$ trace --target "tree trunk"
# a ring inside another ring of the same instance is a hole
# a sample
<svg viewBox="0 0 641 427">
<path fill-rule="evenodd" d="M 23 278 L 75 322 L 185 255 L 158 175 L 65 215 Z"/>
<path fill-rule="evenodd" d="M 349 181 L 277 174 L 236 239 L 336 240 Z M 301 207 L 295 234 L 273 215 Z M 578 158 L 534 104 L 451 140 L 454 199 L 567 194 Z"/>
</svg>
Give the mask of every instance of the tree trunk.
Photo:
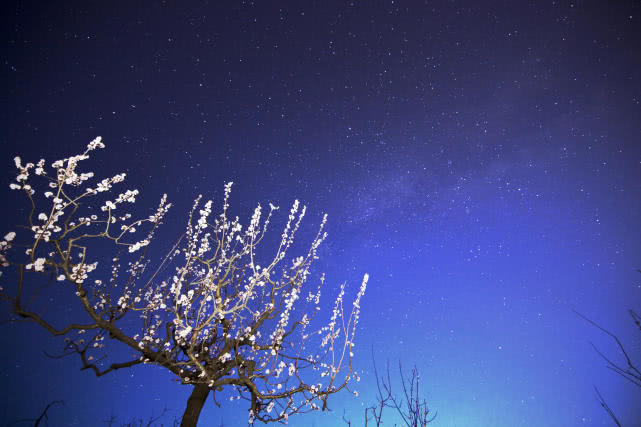
<svg viewBox="0 0 641 427">
<path fill-rule="evenodd" d="M 210 390 L 206 385 L 200 384 L 194 386 L 194 388 L 187 402 L 187 406 L 181 421 L 181 427 L 196 427 L 200 414 Z"/>
</svg>

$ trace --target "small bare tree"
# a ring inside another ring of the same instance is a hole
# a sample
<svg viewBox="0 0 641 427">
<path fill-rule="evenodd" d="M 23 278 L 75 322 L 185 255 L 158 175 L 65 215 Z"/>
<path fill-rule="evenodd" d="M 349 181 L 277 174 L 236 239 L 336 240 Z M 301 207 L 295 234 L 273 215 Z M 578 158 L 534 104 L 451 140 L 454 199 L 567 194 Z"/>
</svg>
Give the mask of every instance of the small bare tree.
<svg viewBox="0 0 641 427">
<path fill-rule="evenodd" d="M 379 376 L 375 361 L 374 354 L 372 348 L 372 358 L 377 388 L 376 403 L 371 406 L 365 408 L 364 415 L 364 425 L 367 427 L 371 421 L 377 427 L 384 424 L 383 412 L 387 408 L 394 410 L 401 418 L 405 427 L 424 427 L 436 419 L 437 413 L 432 414 L 427 402 L 425 398 L 420 396 L 420 375 L 416 366 L 411 371 L 411 377 L 407 378 L 403 372 L 402 365 L 400 361 L 398 365 L 401 387 L 403 392 L 400 398 L 393 393 L 389 362 L 389 360 L 386 365 L 386 373 L 384 377 Z M 343 416 L 343 421 L 349 426 L 351 426 L 351 420 Z"/>
<path fill-rule="evenodd" d="M 369 278 L 366 273 L 349 315 L 343 309 L 345 286 L 341 286 L 328 323 L 317 329 L 310 326 L 320 308 L 319 304 L 324 275 L 313 289 L 309 289 L 310 268 L 325 237 L 326 214 L 308 251 L 283 265 L 306 210 L 295 200 L 281 235 L 275 244 L 275 256 L 259 261 L 257 250 L 268 230 L 272 213 L 279 208 L 271 204 L 265 219 L 261 205 L 256 206 L 248 226 L 243 227 L 238 217 L 229 219 L 228 210 L 232 182 L 225 185 L 222 213 L 212 217 L 212 200 L 202 203 L 199 195 L 189 213 L 185 232 L 166 255 L 154 261 L 146 255 L 156 232 L 171 205 L 164 194 L 155 212 L 135 219 L 124 206 L 135 202 L 140 192 L 131 189 L 109 198 L 113 187 L 126 179 L 122 173 L 89 185 L 95 174 L 78 172 L 78 166 L 92 151 L 105 147 L 100 136 L 91 142 L 83 154 L 52 162 L 53 174 L 48 173 L 45 160 L 23 164 L 19 156 L 14 159 L 19 174 L 9 188 L 24 192 L 30 204 L 25 233 L 8 232 L 0 243 L 0 262 L 5 270 L 0 289 L 17 317 L 11 319 L 32 321 L 56 336 L 65 336 L 65 354 L 78 354 L 83 368 L 94 372 L 96 376 L 145 363 L 166 368 L 191 389 L 181 426 L 195 426 L 209 393 L 217 405 L 216 391 L 231 390 L 231 398 L 249 401 L 248 423 L 286 421 L 290 415 L 327 408 L 328 396 L 348 387 L 349 380 L 358 378 L 352 367 L 354 338 L 362 298 Z M 26 296 L 28 287 L 35 288 L 34 294 L 56 279 L 65 289 L 64 299 L 42 309 L 32 308 Z M 134 357 L 125 361 L 107 364 L 106 337 L 132 349 Z M 64 325 L 55 325 L 56 310 L 68 307 L 72 300 L 77 301 L 85 319 Z M 46 184 L 45 192 L 30 182 L 33 173 Z M 105 246 L 112 252 L 105 257 Z"/>
<path fill-rule="evenodd" d="M 168 410 L 165 406 L 158 416 L 153 415 L 149 416 L 146 420 L 142 418 L 135 419 L 131 421 L 124 423 L 116 424 L 116 416 L 112 415 L 106 420 L 103 422 L 109 427 L 115 427 L 117 424 L 121 427 L 151 427 L 158 426 L 159 421 L 167 414 Z M 175 417 L 170 427 L 178 427 L 180 424 L 179 420 Z M 170 426 L 170 424 L 161 423 L 160 425 L 161 427 L 165 425 Z"/>
</svg>

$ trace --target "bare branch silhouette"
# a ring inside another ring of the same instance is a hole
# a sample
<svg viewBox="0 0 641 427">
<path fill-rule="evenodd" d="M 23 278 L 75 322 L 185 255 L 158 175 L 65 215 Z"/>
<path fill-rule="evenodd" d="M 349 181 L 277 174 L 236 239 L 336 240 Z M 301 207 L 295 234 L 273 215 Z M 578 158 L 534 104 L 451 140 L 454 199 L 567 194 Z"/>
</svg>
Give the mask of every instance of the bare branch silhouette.
<svg viewBox="0 0 641 427">
<path fill-rule="evenodd" d="M 634 363 L 618 336 L 603 327 L 574 309 L 574 313 L 613 339 L 622 355 L 625 360 L 624 364 L 614 362 L 596 347 L 592 342 L 590 343 L 593 348 L 606 362 L 607 368 L 613 371 L 637 387 L 641 388 L 641 372 Z M 622 426 L 614 412 L 603 397 L 596 386 L 594 388 L 599 404 L 606 412 L 617 426 Z M 628 312 L 637 328 L 641 331 L 641 317 L 631 308 Z M 637 270 L 640 274 L 641 270 Z"/>
<path fill-rule="evenodd" d="M 38 418 L 34 419 L 24 419 L 15 421 L 12 425 L 17 425 L 15 424 L 30 422 L 34 421 L 33 427 L 39 427 L 43 419 L 48 427 L 48 412 L 51 407 L 57 404 L 64 405 L 64 401 L 60 400 L 54 400 L 48 404 Z"/>
<path fill-rule="evenodd" d="M 611 418 L 617 426 L 621 427 L 621 423 L 620 422 L 613 411 L 609 406 L 605 400 L 600 393 L 597 387 L 595 385 L 594 389 L 601 407 L 602 407 Z"/>
<path fill-rule="evenodd" d="M 607 367 L 615 372 L 638 387 L 641 387 L 641 371 L 635 366 L 620 340 L 616 335 L 601 326 L 577 311 L 573 311 L 579 316 L 612 338 L 616 343 L 619 349 L 623 355 L 626 361 L 625 365 L 616 364 L 606 356 L 592 343 L 591 344 L 594 349 L 607 363 Z M 632 310 L 629 310 L 630 315 L 637 324 L 639 316 Z"/>
</svg>

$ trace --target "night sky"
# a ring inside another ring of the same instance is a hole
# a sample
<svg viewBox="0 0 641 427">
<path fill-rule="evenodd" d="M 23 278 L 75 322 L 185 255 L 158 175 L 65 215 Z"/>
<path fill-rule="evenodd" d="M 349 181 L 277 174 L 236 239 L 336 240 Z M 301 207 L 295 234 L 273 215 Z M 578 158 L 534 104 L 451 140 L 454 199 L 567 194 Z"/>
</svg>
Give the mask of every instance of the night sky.
<svg viewBox="0 0 641 427">
<path fill-rule="evenodd" d="M 356 398 L 345 392 L 329 399 L 332 412 L 289 419 L 292 426 L 340 426 L 344 409 L 355 425 L 362 425 L 363 406 L 374 403 L 372 349 L 380 370 L 387 360 L 420 370 L 422 389 L 441 426 L 548 426 L 613 425 L 594 394 L 595 385 L 625 426 L 641 426 L 641 391 L 608 369 L 590 342 L 617 361 L 623 361 L 613 341 L 574 313 L 578 311 L 617 334 L 635 360 L 641 361 L 640 337 L 626 310 L 641 307 L 641 168 L 641 6 L 638 1 L 321 1 L 291 2 L 24 2 L 5 3 L 1 28 L 4 44 L 2 55 L 3 107 L 1 114 L 2 174 L 2 235 L 25 223 L 26 197 L 7 187 L 17 174 L 12 159 L 18 154 L 26 161 L 55 160 L 80 153 L 95 136 L 102 136 L 107 148 L 94 153 L 84 166 L 101 177 L 127 172 L 127 187 L 141 190 L 135 210 L 148 216 L 164 192 L 174 205 L 164 225 L 162 247 L 181 233 L 194 198 L 201 193 L 221 209 L 224 183 L 234 181 L 230 209 L 247 224 L 256 203 L 280 205 L 283 217 L 295 198 L 309 206 L 298 243 L 309 244 L 326 212 L 329 235 L 315 268 L 327 276 L 320 320 L 327 320 L 340 283 L 347 282 L 349 300 L 357 293 L 363 273 L 371 275 L 357 334 L 355 367 L 363 373 Z M 59 353 L 64 345 L 33 324 L 0 325 L 1 425 L 36 416 L 54 399 L 66 402 L 50 409 L 50 425 L 98 426 L 113 413 L 121 423 L 169 409 L 165 422 L 182 413 L 191 387 L 180 386 L 163 367 L 141 366 L 96 378 L 74 357 L 52 360 L 42 352 Z M 199 425 L 245 425 L 247 407 L 236 401 L 217 408 L 208 400 Z M 47 315 L 61 321 L 79 314 L 76 300 L 43 295 Z M 399 420 L 388 411 L 389 425 Z"/>
</svg>

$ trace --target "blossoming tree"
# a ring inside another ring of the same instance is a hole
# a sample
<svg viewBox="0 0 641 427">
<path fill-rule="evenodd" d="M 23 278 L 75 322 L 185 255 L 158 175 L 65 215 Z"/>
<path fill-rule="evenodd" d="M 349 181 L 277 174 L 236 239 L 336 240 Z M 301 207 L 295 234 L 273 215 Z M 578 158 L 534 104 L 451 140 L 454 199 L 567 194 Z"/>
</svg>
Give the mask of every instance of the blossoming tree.
<svg viewBox="0 0 641 427">
<path fill-rule="evenodd" d="M 217 392 L 227 390 L 230 399 L 246 399 L 249 407 L 249 422 L 284 422 L 293 414 L 327 408 L 328 396 L 349 387 L 349 382 L 359 378 L 352 368 L 353 346 L 360 305 L 369 278 L 366 274 L 349 313 L 343 308 L 344 284 L 341 288 L 326 325 L 314 328 L 324 277 L 310 287 L 310 267 L 325 236 L 326 215 L 308 250 L 295 258 L 288 255 L 306 210 L 295 200 L 281 235 L 274 245 L 275 255 L 260 260 L 258 248 L 269 229 L 271 216 L 278 208 L 270 203 L 266 215 L 259 204 L 245 228 L 238 218 L 227 217 L 232 183 L 225 185 L 222 213 L 212 216 L 212 201 L 203 202 L 198 195 L 188 216 L 185 231 L 168 253 L 156 259 L 148 254 L 149 246 L 171 205 L 164 194 L 155 212 L 139 218 L 127 212 L 126 206 L 135 203 L 139 190 L 127 190 L 114 197 L 112 188 L 126 180 L 124 173 L 92 183 L 95 174 L 78 172 L 79 164 L 104 145 L 100 137 L 90 142 L 85 153 L 53 162 L 48 169 L 44 159 L 35 164 L 14 159 L 18 174 L 10 189 L 24 192 L 31 206 L 25 233 L 10 231 L 0 243 L 0 260 L 5 274 L 0 277 L 2 296 L 11 303 L 15 317 L 32 321 L 56 336 L 65 336 L 65 354 L 78 354 L 83 369 L 90 369 L 98 376 L 144 363 L 164 367 L 173 373 L 181 383 L 193 387 L 182 420 L 182 426 L 195 426 L 209 393 L 218 406 Z M 32 309 L 25 297 L 27 289 L 55 279 L 64 287 L 64 303 L 49 305 L 49 312 Z M 55 307 L 65 307 L 75 299 L 85 319 L 57 326 Z M 105 338 L 119 342 L 134 352 L 131 360 L 109 363 Z M 32 180 L 34 174 L 46 187 L 44 192 Z M 113 251 L 104 262 L 105 245 Z"/>
</svg>

